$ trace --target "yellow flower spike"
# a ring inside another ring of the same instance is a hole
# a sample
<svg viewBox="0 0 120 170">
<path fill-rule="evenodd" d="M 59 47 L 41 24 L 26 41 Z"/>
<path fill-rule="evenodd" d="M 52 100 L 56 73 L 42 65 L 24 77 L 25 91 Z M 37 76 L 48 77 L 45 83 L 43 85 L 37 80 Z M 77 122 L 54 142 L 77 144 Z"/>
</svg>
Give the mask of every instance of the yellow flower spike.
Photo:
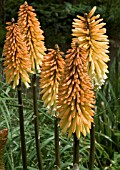
<svg viewBox="0 0 120 170">
<path fill-rule="evenodd" d="M 28 51 L 29 51 L 32 65 L 32 69 L 35 73 L 35 70 L 39 71 L 41 66 L 43 57 L 46 54 L 44 53 L 46 49 L 44 45 L 44 39 L 43 32 L 40 27 L 40 24 L 37 18 L 36 17 L 35 11 L 32 6 L 29 6 L 26 1 L 25 1 L 23 5 L 21 5 L 18 14 L 18 25 L 21 31 L 21 32 L 24 36 L 24 41 L 26 42 Z"/>
<path fill-rule="evenodd" d="M 105 35 L 106 31 L 106 28 L 103 28 L 106 24 L 101 21 L 104 19 L 100 19 L 100 15 L 93 16 L 94 13 L 96 9 L 96 7 L 92 7 L 94 8 L 89 12 L 89 14 L 86 13 L 85 12 L 84 17 L 78 16 L 77 15 L 78 19 L 74 19 L 73 26 L 73 30 L 72 28 L 73 33 L 71 34 L 76 38 L 73 38 L 72 43 L 72 47 L 74 46 L 75 42 L 79 42 L 80 43 L 80 47 L 84 47 L 86 50 L 87 63 L 88 73 L 92 80 L 92 82 L 94 86 L 94 90 L 100 89 L 103 84 L 104 84 L 106 77 L 107 79 L 108 68 L 106 63 L 110 60 L 108 54 L 106 54 L 109 53 L 108 47 L 109 49 L 109 42 L 108 37 L 109 36 Z"/>
<path fill-rule="evenodd" d="M 68 137 L 69 137 L 73 134 L 71 133 L 76 133 L 77 138 L 80 138 L 80 133 L 82 133 L 85 137 L 87 132 L 88 134 L 90 127 L 91 129 L 91 122 L 93 122 L 94 111 L 95 97 L 93 90 L 93 87 L 89 77 L 88 74 L 86 63 L 86 54 L 85 50 L 79 47 L 78 43 L 76 43 L 73 47 L 72 49 L 69 49 L 65 59 L 65 69 L 63 74 L 61 78 L 61 80 L 58 91 L 57 109 L 58 113 L 59 111 L 58 118 L 60 118 L 60 122 L 59 124 L 62 130 L 62 134 L 68 132 Z"/>
<path fill-rule="evenodd" d="M 44 104 L 49 110 L 54 111 L 56 110 L 56 103 L 58 92 L 58 87 L 60 80 L 62 72 L 63 74 L 64 68 L 64 61 L 61 55 L 63 54 L 59 49 L 58 45 L 56 43 L 55 48 L 56 49 L 49 49 L 49 53 L 44 56 L 41 68 L 40 81 L 40 86 L 41 90 L 40 94 L 42 94 L 42 99 L 44 103 Z M 50 112 L 51 114 L 54 112 Z"/>
<path fill-rule="evenodd" d="M 4 161 L 4 149 L 6 142 L 8 134 L 8 130 L 6 129 L 4 129 L 0 131 L 0 170 L 5 170 Z"/>
<path fill-rule="evenodd" d="M 25 42 L 23 41 L 23 37 L 20 32 L 18 25 L 14 23 L 14 19 L 12 19 L 12 22 L 7 22 L 7 26 L 8 25 L 6 28 L 8 32 L 7 31 L 5 43 L 3 50 L 3 55 L 5 56 L 4 60 L 4 64 L 3 64 L 5 68 L 4 67 L 4 72 L 6 76 L 6 80 L 9 85 L 12 81 L 13 83 L 13 88 L 14 88 L 19 84 L 19 80 L 21 77 L 21 79 L 28 88 L 29 86 L 30 81 L 29 76 L 27 72 L 32 73 L 31 68 L 30 56 L 29 55 L 27 51 L 27 48 Z"/>
</svg>

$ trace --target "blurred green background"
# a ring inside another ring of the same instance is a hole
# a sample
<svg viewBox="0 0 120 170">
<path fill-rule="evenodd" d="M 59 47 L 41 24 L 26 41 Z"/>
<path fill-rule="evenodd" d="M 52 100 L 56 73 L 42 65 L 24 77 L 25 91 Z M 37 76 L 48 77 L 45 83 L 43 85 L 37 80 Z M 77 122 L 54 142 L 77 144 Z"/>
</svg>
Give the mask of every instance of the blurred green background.
<svg viewBox="0 0 120 170">
<path fill-rule="evenodd" d="M 120 46 L 120 41 L 119 43 L 120 37 L 120 1 L 118 0 L 37 0 L 31 1 L 33 0 L 28 0 L 28 4 L 33 6 L 36 10 L 37 16 L 41 24 L 41 26 L 44 31 L 46 46 L 48 48 L 54 47 L 54 43 L 58 43 L 61 48 L 62 51 L 66 51 L 70 46 L 71 40 L 71 31 L 73 18 L 75 18 L 77 14 L 82 16 L 85 12 L 89 12 L 92 8 L 93 6 L 97 6 L 96 14 L 98 14 L 99 13 L 106 23 L 107 33 L 109 37 L 111 44 L 112 45 L 116 47 Z M 5 22 L 10 21 L 13 16 L 17 22 L 17 14 L 19 7 L 23 2 L 24 4 L 24 0 L 1 0 L 0 3 L 0 54 L 1 52 L 5 37 Z"/>
</svg>

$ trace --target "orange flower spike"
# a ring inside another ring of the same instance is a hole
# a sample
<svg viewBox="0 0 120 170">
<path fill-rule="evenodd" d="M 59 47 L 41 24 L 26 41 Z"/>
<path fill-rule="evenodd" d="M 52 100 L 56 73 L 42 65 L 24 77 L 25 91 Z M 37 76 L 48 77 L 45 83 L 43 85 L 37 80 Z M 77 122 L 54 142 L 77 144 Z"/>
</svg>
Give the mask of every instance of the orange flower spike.
<svg viewBox="0 0 120 170">
<path fill-rule="evenodd" d="M 88 13 L 90 14 L 85 13 L 84 16 L 85 17 L 78 16 L 77 15 L 78 19 L 74 19 L 73 26 L 74 27 L 72 36 L 73 35 L 77 38 L 73 38 L 73 40 L 72 47 L 74 43 L 78 41 L 80 42 L 80 47 L 82 47 L 86 48 L 87 52 L 86 53 L 87 59 L 87 63 L 88 73 L 92 80 L 93 86 L 94 84 L 94 89 L 99 89 L 104 84 L 105 80 L 107 77 L 106 73 L 108 73 L 108 67 L 106 63 L 110 60 L 108 54 L 107 56 L 109 45 L 108 46 L 109 42 L 108 37 L 109 36 L 105 35 L 106 31 L 106 28 L 102 28 L 105 26 L 105 23 L 102 23 L 102 20 L 104 19 L 100 19 L 100 15 L 93 16 L 94 13 L 96 9 L 96 7 L 92 7 L 94 8 Z"/>
<path fill-rule="evenodd" d="M 6 142 L 8 134 L 8 130 L 6 129 L 4 129 L 0 131 L 0 170 L 5 170 L 4 161 L 4 149 Z"/>
<path fill-rule="evenodd" d="M 38 70 L 38 72 L 42 63 L 43 56 L 46 54 L 44 53 L 46 49 L 44 45 L 44 39 L 43 32 L 40 28 L 40 24 L 37 18 L 36 19 L 36 15 L 35 11 L 32 6 L 29 6 L 26 1 L 25 1 L 23 5 L 21 5 L 19 11 L 18 16 L 18 25 L 21 31 L 21 32 L 24 36 L 24 41 L 26 42 L 28 51 L 29 51 L 32 65 L 32 69 L 33 71 Z"/>
<path fill-rule="evenodd" d="M 68 130 L 68 137 L 69 137 L 73 134 L 71 133 L 76 133 L 77 138 L 80 138 L 80 133 L 81 133 L 85 136 L 86 136 L 86 132 L 89 133 L 89 129 L 91 128 L 91 122 L 93 122 L 94 110 L 93 110 L 95 102 L 95 96 L 93 90 L 92 84 L 91 84 L 86 65 L 86 53 L 84 49 L 80 49 L 78 44 L 76 43 L 72 49 L 69 49 L 65 59 L 65 69 L 63 74 L 61 78 L 61 82 L 59 86 L 58 97 L 58 101 L 57 106 L 58 104 L 57 110 L 59 113 L 58 118 L 60 118 L 60 123 L 59 123 L 63 133 L 64 133 Z"/>
<path fill-rule="evenodd" d="M 52 111 L 54 111 L 56 110 L 56 103 L 58 92 L 58 87 L 60 80 L 62 72 L 63 74 L 64 68 L 64 61 L 61 55 L 63 54 L 59 49 L 58 45 L 56 43 L 55 48 L 56 49 L 50 49 L 48 54 L 45 55 L 43 59 L 41 70 L 40 79 L 40 88 L 42 89 L 40 93 L 41 95 L 42 93 L 42 99 L 44 103 L 44 105 Z M 52 114 L 54 112 L 51 112 L 51 113 Z"/>
<path fill-rule="evenodd" d="M 32 73 L 31 69 L 31 65 L 30 58 L 29 54 L 28 54 L 25 42 L 23 42 L 23 38 L 21 34 L 18 25 L 14 23 L 14 19 L 12 19 L 12 22 L 7 22 L 7 26 L 8 25 L 6 28 L 8 32 L 7 31 L 5 43 L 3 50 L 3 55 L 5 56 L 4 60 L 4 64 L 3 64 L 5 68 L 4 67 L 4 72 L 6 76 L 6 80 L 9 85 L 12 81 L 13 83 L 13 88 L 14 88 L 19 84 L 19 80 L 21 77 L 21 79 L 28 88 L 29 86 L 30 81 L 29 76 L 27 72 Z"/>
</svg>

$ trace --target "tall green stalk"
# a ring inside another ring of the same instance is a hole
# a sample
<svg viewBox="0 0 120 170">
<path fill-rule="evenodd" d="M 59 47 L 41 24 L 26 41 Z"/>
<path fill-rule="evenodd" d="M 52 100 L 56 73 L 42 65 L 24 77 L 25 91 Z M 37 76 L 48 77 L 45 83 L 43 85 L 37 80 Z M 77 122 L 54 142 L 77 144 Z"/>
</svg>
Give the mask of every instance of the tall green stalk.
<svg viewBox="0 0 120 170">
<path fill-rule="evenodd" d="M 73 151 L 73 166 L 76 167 L 80 166 L 79 165 L 79 140 L 76 136 L 76 133 L 74 133 L 74 138 Z M 74 169 L 75 169 L 76 168 L 74 168 Z"/>
<path fill-rule="evenodd" d="M 90 133 L 90 151 L 89 164 L 89 170 L 93 170 L 94 166 L 94 162 L 95 152 L 95 125 L 96 124 L 92 123 Z"/>
<path fill-rule="evenodd" d="M 34 121 L 35 133 L 36 147 L 37 154 L 38 164 L 39 170 L 43 170 L 42 160 L 42 156 L 40 146 L 40 138 L 39 125 L 38 116 L 38 112 L 37 97 L 37 89 L 36 78 L 36 74 L 34 74 L 32 78 L 33 88 L 33 98 L 34 112 Z"/>
<path fill-rule="evenodd" d="M 18 101 L 19 115 L 20 125 L 20 129 L 21 143 L 22 154 L 23 168 L 25 170 L 27 170 L 27 165 L 26 150 L 25 140 L 24 127 L 24 119 L 23 110 L 22 95 L 21 84 L 21 80 L 19 80 L 19 85 L 17 86 L 18 96 Z"/>
<path fill-rule="evenodd" d="M 59 131 L 58 124 L 58 120 L 55 116 L 54 120 L 54 124 L 55 134 L 55 160 L 56 170 L 59 170 L 60 168 L 60 159 L 59 146 Z"/>
</svg>

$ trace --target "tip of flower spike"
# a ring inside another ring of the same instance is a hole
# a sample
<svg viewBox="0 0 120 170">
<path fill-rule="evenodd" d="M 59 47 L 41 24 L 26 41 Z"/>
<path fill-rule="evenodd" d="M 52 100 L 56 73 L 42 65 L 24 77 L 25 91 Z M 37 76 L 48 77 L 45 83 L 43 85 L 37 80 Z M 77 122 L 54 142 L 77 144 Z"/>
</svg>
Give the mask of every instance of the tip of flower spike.
<svg viewBox="0 0 120 170">
<path fill-rule="evenodd" d="M 88 14 L 89 13 L 84 13 L 84 17 L 86 17 Z"/>
<path fill-rule="evenodd" d="M 11 22 L 14 23 L 15 21 L 14 17 L 13 19 L 12 17 Z"/>
<path fill-rule="evenodd" d="M 54 48 L 55 50 L 59 50 L 59 48 L 58 44 L 55 44 Z"/>
<path fill-rule="evenodd" d="M 28 5 L 27 0 L 26 2 L 25 0 L 24 5 Z"/>
</svg>

